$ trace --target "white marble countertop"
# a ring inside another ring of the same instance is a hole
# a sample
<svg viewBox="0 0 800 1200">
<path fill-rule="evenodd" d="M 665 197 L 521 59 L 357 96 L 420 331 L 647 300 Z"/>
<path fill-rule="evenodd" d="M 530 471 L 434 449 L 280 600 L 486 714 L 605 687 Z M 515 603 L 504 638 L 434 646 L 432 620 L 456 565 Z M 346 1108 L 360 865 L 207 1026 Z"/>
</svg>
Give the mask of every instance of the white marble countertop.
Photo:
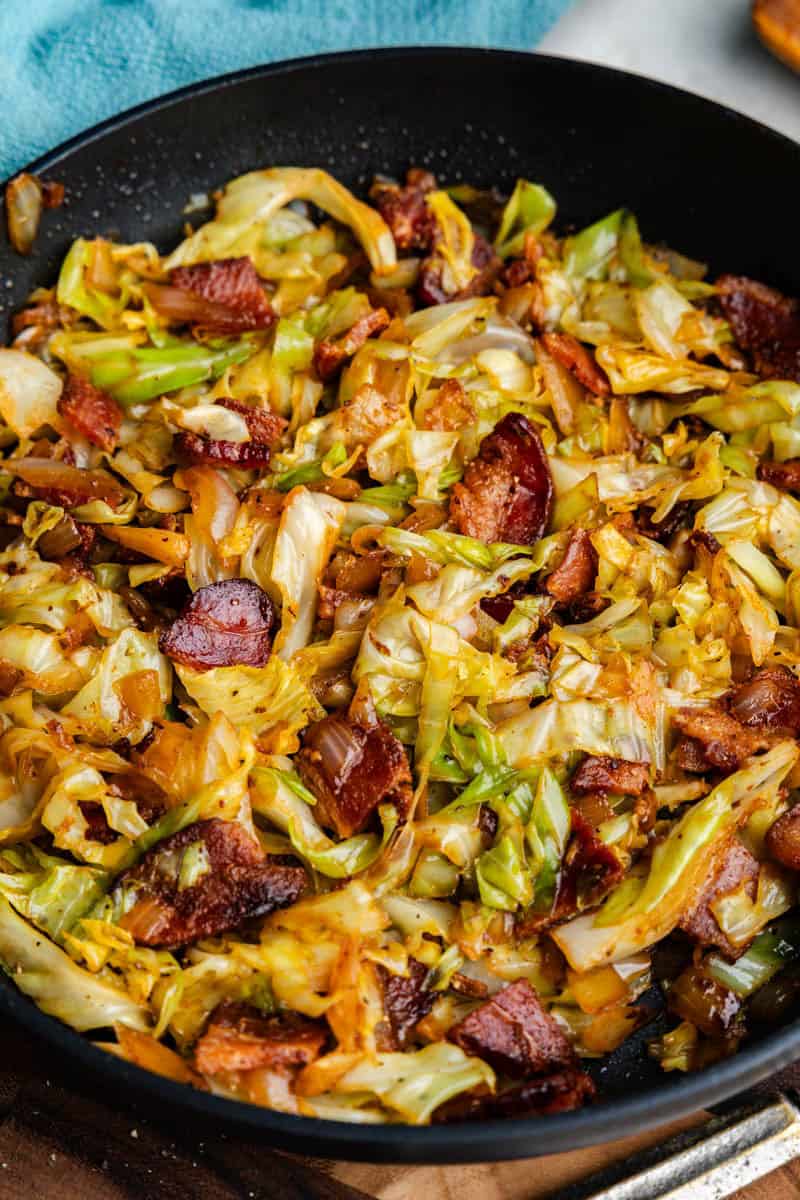
<svg viewBox="0 0 800 1200">
<path fill-rule="evenodd" d="M 800 141 L 800 77 L 770 55 L 758 40 L 750 22 L 750 0 L 577 0 L 537 47 L 539 51 L 608 64 L 665 81 L 726 104 Z"/>
</svg>

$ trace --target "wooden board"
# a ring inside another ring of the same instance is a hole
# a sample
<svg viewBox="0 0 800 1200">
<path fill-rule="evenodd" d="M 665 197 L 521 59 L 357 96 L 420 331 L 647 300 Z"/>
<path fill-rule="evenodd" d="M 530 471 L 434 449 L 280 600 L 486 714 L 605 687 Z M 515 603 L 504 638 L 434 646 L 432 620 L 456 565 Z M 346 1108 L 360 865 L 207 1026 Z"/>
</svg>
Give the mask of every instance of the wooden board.
<svg viewBox="0 0 800 1200">
<path fill-rule="evenodd" d="M 556 1200 L 562 1187 L 704 1118 L 701 1114 L 661 1131 L 570 1154 L 519 1162 L 466 1167 L 420 1168 L 333 1163 L 311 1157 L 304 1159 L 266 1150 L 255 1136 L 249 1139 L 148 1120 L 141 1108 L 123 1107 L 124 1099 L 110 1096 L 103 1101 L 66 1061 L 52 1061 L 52 1051 L 37 1045 L 25 1032 L 7 1023 L 0 1031 L 0 1197 L 4 1200 L 194 1200 L 363 1200 L 369 1196 L 390 1200 Z M 736 1200 L 796 1200 L 800 1193 L 800 1161 L 739 1193 Z"/>
</svg>

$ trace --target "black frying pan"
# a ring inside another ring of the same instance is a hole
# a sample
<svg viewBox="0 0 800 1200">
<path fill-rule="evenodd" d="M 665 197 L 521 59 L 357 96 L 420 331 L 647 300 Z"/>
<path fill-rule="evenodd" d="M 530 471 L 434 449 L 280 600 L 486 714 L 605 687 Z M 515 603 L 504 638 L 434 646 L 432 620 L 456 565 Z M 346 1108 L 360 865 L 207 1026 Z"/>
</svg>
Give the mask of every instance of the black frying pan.
<svg viewBox="0 0 800 1200">
<path fill-rule="evenodd" d="M 68 203 L 46 215 L 33 256 L 24 260 L 0 243 L 0 318 L 4 324 L 34 286 L 51 283 L 72 237 L 101 234 L 171 246 L 179 236 L 186 200 L 252 168 L 282 164 L 323 166 L 353 188 L 363 187 L 376 171 L 399 174 L 410 164 L 429 166 L 446 180 L 511 187 L 518 174 L 546 184 L 559 201 L 558 225 L 582 225 L 623 204 L 635 210 L 644 234 L 722 269 L 751 274 L 797 295 L 800 281 L 793 240 L 800 180 L 800 146 L 742 116 L 667 86 L 595 65 L 518 53 L 464 49 L 405 49 L 332 55 L 256 69 L 185 89 L 96 127 L 34 163 L 30 170 L 65 182 Z M 93 1080 L 118 1095 L 136 1093 L 189 1119 L 244 1127 L 281 1149 L 333 1158 L 442 1163 L 523 1157 L 556 1152 L 633 1133 L 733 1096 L 800 1056 L 800 1021 L 751 1042 L 735 1057 L 692 1076 L 666 1075 L 645 1054 L 651 1026 L 593 1069 L 603 1098 L 592 1108 L 559 1116 L 443 1127 L 363 1126 L 294 1117 L 196 1092 L 111 1057 L 40 1011 L 3 977 L 0 981 L 0 1011 L 72 1058 Z"/>
</svg>

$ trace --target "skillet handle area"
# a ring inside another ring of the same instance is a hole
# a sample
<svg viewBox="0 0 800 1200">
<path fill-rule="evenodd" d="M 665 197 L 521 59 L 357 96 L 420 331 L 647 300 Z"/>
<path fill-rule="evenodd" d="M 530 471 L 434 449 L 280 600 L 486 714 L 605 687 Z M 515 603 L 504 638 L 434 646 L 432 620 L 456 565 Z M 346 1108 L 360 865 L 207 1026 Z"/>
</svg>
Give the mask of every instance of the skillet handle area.
<svg viewBox="0 0 800 1200">
<path fill-rule="evenodd" d="M 794 1099 L 782 1093 L 758 1099 L 712 1118 L 705 1124 L 631 1157 L 560 1192 L 558 1200 L 721 1200 L 800 1155 L 800 1109 Z"/>
</svg>

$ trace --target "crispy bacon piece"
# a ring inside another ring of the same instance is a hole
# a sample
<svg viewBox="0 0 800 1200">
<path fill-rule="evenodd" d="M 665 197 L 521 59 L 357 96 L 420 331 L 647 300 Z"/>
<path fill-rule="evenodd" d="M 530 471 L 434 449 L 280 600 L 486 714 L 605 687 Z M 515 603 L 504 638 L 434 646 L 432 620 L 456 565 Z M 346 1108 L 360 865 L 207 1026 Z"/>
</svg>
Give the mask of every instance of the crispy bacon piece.
<svg viewBox="0 0 800 1200">
<path fill-rule="evenodd" d="M 238 467 L 244 469 L 259 469 L 267 467 L 271 459 L 271 451 L 270 447 L 252 441 L 239 443 L 227 440 L 212 439 L 188 432 L 180 432 L 174 436 L 173 449 L 176 460 L 183 465 L 206 465 L 218 467 Z"/>
<path fill-rule="evenodd" d="M 491 246 L 482 235 L 475 233 L 471 262 L 476 271 L 466 286 L 455 292 L 448 291 L 444 286 L 443 279 L 444 263 L 434 252 L 421 266 L 417 290 L 417 300 L 422 305 L 436 305 L 453 300 L 460 300 L 489 294 L 502 268 L 502 261 L 495 253 Z"/>
<path fill-rule="evenodd" d="M 215 1011 L 205 1031 L 195 1046 L 195 1065 L 202 1074 L 209 1075 L 232 1071 L 247 1071 L 265 1067 L 277 1071 L 289 1072 L 306 1066 L 318 1057 L 327 1039 L 325 1025 L 293 1012 L 265 1015 L 249 1005 L 228 1002 L 220 1005 Z"/>
<path fill-rule="evenodd" d="M 559 604 L 570 604 L 590 590 L 595 579 L 598 565 L 598 557 L 589 533 L 583 529 L 576 529 L 572 534 L 562 561 L 546 580 L 545 589 Z"/>
<path fill-rule="evenodd" d="M 772 746 L 775 736 L 800 736 L 800 682 L 786 667 L 760 667 L 747 682 L 737 686 L 718 702 L 703 709 L 681 709 L 674 715 L 674 724 L 687 736 L 678 743 L 677 762 L 685 771 L 699 772 L 714 769 L 727 772 L 735 770 L 749 755 Z"/>
<path fill-rule="evenodd" d="M 484 598 L 481 602 L 481 609 L 496 621 L 503 623 L 507 620 L 513 610 L 515 601 L 523 598 L 527 593 L 527 582 L 521 580 L 511 586 L 507 591 L 496 596 Z"/>
<path fill-rule="evenodd" d="M 727 274 L 717 280 L 718 295 L 724 314 L 731 326 L 738 345 L 751 354 L 756 371 L 764 378 L 789 379 L 800 382 L 800 303 L 761 283 L 746 277 Z"/>
<path fill-rule="evenodd" d="M 475 421 L 476 415 L 463 385 L 457 379 L 448 379 L 440 386 L 434 405 L 424 413 L 422 424 L 425 429 L 444 431 L 454 431 L 464 429 Z"/>
<path fill-rule="evenodd" d="M 648 833 L 654 827 L 658 812 L 657 798 L 653 789 L 648 787 L 636 799 L 633 810 L 633 814 L 636 820 L 638 833 Z"/>
<path fill-rule="evenodd" d="M 468 1054 L 478 1056 L 503 1073 L 518 1078 L 574 1066 L 577 1061 L 573 1048 L 557 1023 L 543 1008 L 536 992 L 527 980 L 519 980 L 507 986 L 451 1028 L 446 1037 Z"/>
<path fill-rule="evenodd" d="M 180 615 L 159 637 L 159 648 L 174 661 L 200 671 L 222 666 L 245 665 L 258 667 L 265 665 L 270 655 L 277 616 L 272 599 L 256 584 L 246 579 L 229 579 L 210 584 L 194 593 Z"/>
<path fill-rule="evenodd" d="M 712 557 L 722 548 L 720 544 L 714 535 L 704 530 L 694 530 L 690 535 L 688 539 L 688 544 L 692 550 L 695 556 L 695 560 L 701 560 L 703 555 L 708 555 Z"/>
<path fill-rule="evenodd" d="M 624 877 L 625 868 L 616 851 L 601 840 L 594 826 L 579 809 L 572 809 L 570 840 L 564 857 L 552 913 L 553 919 L 561 920 L 573 914 L 581 906 L 585 907 L 598 901 Z"/>
<path fill-rule="evenodd" d="M 541 335 L 546 350 L 575 376 L 581 384 L 594 394 L 600 396 L 608 395 L 610 391 L 608 378 L 589 350 L 571 334 L 551 332 Z"/>
<path fill-rule="evenodd" d="M 174 323 L 190 324 L 218 334 L 233 334 L 268 328 L 277 319 L 250 258 L 243 256 L 176 268 L 170 274 L 170 285 L 148 283 L 142 287 L 155 310 Z"/>
<path fill-rule="evenodd" d="M 745 949 L 734 946 L 717 922 L 710 908 L 711 903 L 720 897 L 736 891 L 744 884 L 750 899 L 755 898 L 759 868 L 758 862 L 738 837 L 734 837 L 722 858 L 689 912 L 685 913 L 678 925 L 693 941 L 704 947 L 715 946 L 733 960 Z"/>
<path fill-rule="evenodd" d="M 730 715 L 746 727 L 765 729 L 772 732 L 796 736 L 800 735 L 800 682 L 788 668 L 781 666 L 760 668 L 751 679 L 735 688 L 727 698 Z"/>
<path fill-rule="evenodd" d="M 267 856 L 256 841 L 236 822 L 213 819 L 195 823 L 164 839 L 147 852 L 139 862 L 120 877 L 122 886 L 136 886 L 137 901 L 120 922 L 141 945 L 176 947 L 238 928 L 245 922 L 292 904 L 299 898 L 306 885 L 306 872 L 298 863 L 280 856 Z M 200 843 L 205 847 L 209 869 L 188 886 L 180 887 L 180 869 L 186 850 Z"/>
<path fill-rule="evenodd" d="M 26 307 L 14 314 L 11 325 L 13 337 L 16 337 L 26 329 L 35 327 L 43 331 L 55 329 L 72 324 L 78 315 L 75 311 L 63 305 L 59 305 L 55 300 L 43 300 Z"/>
<path fill-rule="evenodd" d="M 392 974 L 382 966 L 378 966 L 378 975 L 382 982 L 384 1007 L 389 1028 L 389 1036 L 385 1038 L 387 1049 L 405 1049 L 418 1022 L 429 1013 L 437 997 L 437 993 L 425 986 L 428 972 L 424 964 L 413 958 L 408 959 L 408 976 Z"/>
<path fill-rule="evenodd" d="M 487 985 L 479 980 L 460 972 L 454 972 L 449 981 L 449 988 L 458 994 L 473 999 L 486 999 L 489 993 Z"/>
<path fill-rule="evenodd" d="M 391 319 L 385 308 L 379 308 L 371 311 L 357 321 L 343 337 L 337 340 L 323 340 L 314 348 L 313 365 L 320 379 L 327 381 L 334 376 L 347 359 L 351 358 L 371 336 L 387 328 Z"/>
<path fill-rule="evenodd" d="M 561 620 L 573 624 L 581 624 L 590 620 L 608 607 L 611 603 L 610 599 L 593 590 L 575 598 L 567 604 L 560 607 Z"/>
<path fill-rule="evenodd" d="M 524 258 L 510 261 L 502 271 L 500 277 L 503 284 L 510 288 L 519 287 L 535 278 L 535 267 Z"/>
<path fill-rule="evenodd" d="M 641 506 L 636 513 L 636 527 L 639 533 L 665 545 L 680 529 L 687 527 L 691 521 L 692 507 L 690 503 L 678 501 L 660 523 L 652 520 L 654 509 Z"/>
<path fill-rule="evenodd" d="M 469 1093 L 445 1103 L 436 1110 L 433 1119 L 435 1123 L 482 1120 L 526 1116 L 543 1116 L 572 1110 L 592 1101 L 596 1095 L 596 1087 L 591 1077 L 578 1067 L 574 1066 L 532 1079 L 494 1095 Z"/>
<path fill-rule="evenodd" d="M 270 462 L 272 446 L 278 441 L 287 425 L 287 421 L 276 413 L 227 398 L 216 401 L 219 405 L 243 417 L 250 435 L 250 440 L 242 443 L 221 439 L 214 439 L 188 432 L 180 432 L 174 437 L 173 447 L 176 458 L 184 465 L 205 465 L 259 469 L 267 466 Z"/>
<path fill-rule="evenodd" d="M 380 720 L 367 727 L 339 714 L 332 714 L 307 728 L 304 737 L 304 744 L 296 760 L 301 779 L 318 798 L 316 813 L 321 823 L 346 838 L 363 829 L 378 806 L 384 803 L 394 804 L 402 820 L 407 814 L 412 799 L 410 767 L 403 745 Z"/>
<path fill-rule="evenodd" d="M 95 445 L 106 451 L 111 451 L 116 447 L 123 418 L 123 411 L 112 396 L 92 384 L 89 379 L 69 373 L 58 402 L 58 411 L 73 428 Z"/>
<path fill-rule="evenodd" d="M 437 183 L 435 176 L 424 169 L 412 168 L 407 171 L 405 187 L 377 180 L 370 190 L 370 198 L 391 231 L 398 250 L 430 250 L 435 230 L 435 221 L 425 199 L 427 193 L 436 189 Z"/>
<path fill-rule="evenodd" d="M 86 830 L 85 837 L 89 841 L 104 845 L 108 845 L 116 840 L 119 835 L 109 825 L 102 805 L 94 802 L 85 801 L 79 803 L 81 814 L 86 822 Z"/>
<path fill-rule="evenodd" d="M 631 761 L 600 755 L 586 757 L 578 767 L 571 778 L 570 787 L 573 792 L 579 795 L 594 793 L 640 796 L 649 786 L 649 763 L 642 761 Z"/>
<path fill-rule="evenodd" d="M 486 542 L 504 541 L 527 545 L 533 545 L 546 531 L 553 507 L 553 485 L 547 458 L 538 432 L 521 413 L 509 413 L 482 442 L 478 456 L 468 467 L 463 482 L 453 486 L 450 504 L 450 519 L 459 532 Z"/>
<path fill-rule="evenodd" d="M 286 419 L 273 411 L 262 407 L 255 407 L 246 403 L 225 397 L 219 399 L 215 402 L 220 406 L 242 417 L 246 424 L 252 441 L 267 445 L 272 445 L 279 440 L 288 424 Z"/>
<path fill-rule="evenodd" d="M 24 672 L 7 661 L 0 659 L 0 697 L 5 698 L 12 695 L 16 688 L 24 678 Z"/>
<path fill-rule="evenodd" d="M 63 204 L 65 197 L 65 185 L 59 181 L 48 181 L 40 180 L 43 205 L 46 210 L 55 209 L 59 207 Z"/>
<path fill-rule="evenodd" d="M 759 465 L 757 471 L 758 478 L 780 489 L 800 494 L 800 459 L 793 459 L 782 462 L 762 461 Z"/>
<path fill-rule="evenodd" d="M 703 771 L 715 769 L 729 773 L 737 769 L 745 759 L 757 751 L 769 748 L 773 738 L 762 732 L 744 726 L 720 706 L 713 704 L 703 708 L 685 708 L 677 710 L 673 717 L 674 725 L 695 744 L 687 746 L 682 740 L 678 747 L 678 761 L 685 771 Z"/>
<path fill-rule="evenodd" d="M 481 804 L 479 807 L 479 829 L 489 843 L 493 842 L 498 830 L 499 824 L 499 819 L 496 812 L 487 804 Z"/>
<path fill-rule="evenodd" d="M 765 840 L 766 847 L 771 856 L 779 862 L 793 870 L 800 870 L 800 806 L 795 806 L 777 819 L 767 832 Z"/>
</svg>

